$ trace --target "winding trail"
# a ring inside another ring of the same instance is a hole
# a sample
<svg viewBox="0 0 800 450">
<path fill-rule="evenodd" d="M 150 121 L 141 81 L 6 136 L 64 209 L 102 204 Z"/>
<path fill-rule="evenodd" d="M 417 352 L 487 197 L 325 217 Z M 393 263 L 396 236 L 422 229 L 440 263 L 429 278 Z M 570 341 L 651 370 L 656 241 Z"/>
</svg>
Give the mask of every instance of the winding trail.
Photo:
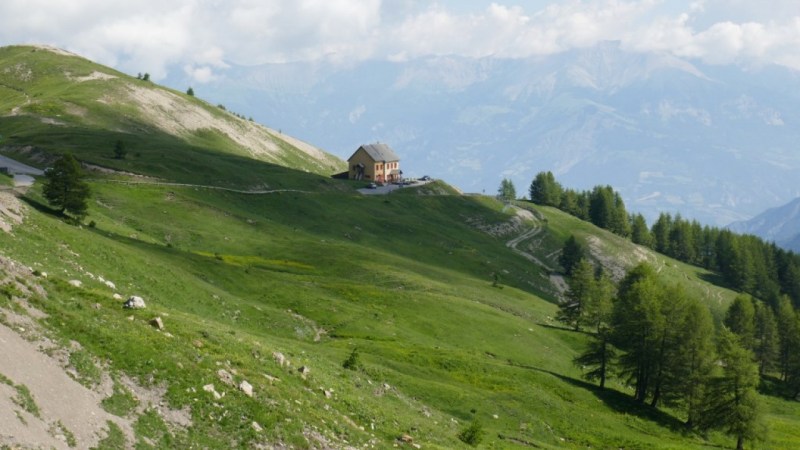
<svg viewBox="0 0 800 450">
<path fill-rule="evenodd" d="M 532 222 L 532 227 L 521 234 L 507 241 L 506 246 L 519 255 L 543 269 L 547 272 L 550 283 L 554 289 L 556 297 L 563 298 L 569 288 L 563 275 L 557 273 L 556 269 L 546 263 L 530 252 L 538 247 L 535 238 L 545 231 L 541 225 L 541 221 L 532 214 L 517 207 L 514 208 L 517 214 Z M 526 246 L 520 249 L 520 244 L 527 241 L 531 242 Z M 553 257 L 560 252 L 556 251 L 551 253 L 546 257 Z"/>
</svg>

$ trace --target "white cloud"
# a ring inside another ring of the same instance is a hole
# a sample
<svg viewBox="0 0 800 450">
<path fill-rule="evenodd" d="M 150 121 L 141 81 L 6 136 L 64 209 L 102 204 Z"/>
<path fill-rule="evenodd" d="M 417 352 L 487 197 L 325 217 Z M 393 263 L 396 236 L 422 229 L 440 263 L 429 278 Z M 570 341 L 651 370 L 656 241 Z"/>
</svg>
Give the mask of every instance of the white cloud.
<svg viewBox="0 0 800 450">
<path fill-rule="evenodd" d="M 134 2 L 110 2 L 106 0 L 5 0 L 0 3 L 0 44 L 43 43 L 61 47 L 129 72 L 150 72 L 155 79 L 165 76 L 169 70 L 188 70 L 196 80 L 209 79 L 232 63 L 246 65 L 285 61 L 325 59 L 345 63 L 371 59 L 403 60 L 429 55 L 493 56 L 511 58 L 545 55 L 590 46 L 605 40 L 621 41 L 623 47 L 637 52 L 661 51 L 714 64 L 751 64 L 778 63 L 800 69 L 800 8 L 795 0 L 771 0 L 768 5 L 750 0 L 570 0 L 534 6 L 513 6 L 504 0 L 488 4 L 479 1 L 441 0 L 433 3 L 417 0 L 298 0 L 290 2 L 275 0 L 138 0 Z"/>
</svg>

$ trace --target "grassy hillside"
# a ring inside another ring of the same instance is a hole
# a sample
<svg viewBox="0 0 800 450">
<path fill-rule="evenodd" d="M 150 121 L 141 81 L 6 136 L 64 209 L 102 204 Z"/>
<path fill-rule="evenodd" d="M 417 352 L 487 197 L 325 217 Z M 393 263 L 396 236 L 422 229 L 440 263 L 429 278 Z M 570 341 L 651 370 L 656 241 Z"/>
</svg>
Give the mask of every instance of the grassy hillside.
<svg viewBox="0 0 800 450">
<path fill-rule="evenodd" d="M 26 47 L 0 49 L 4 93 L 0 108 L 21 109 L 0 119 L 3 153 L 42 165 L 66 149 L 88 162 L 122 171 L 91 173 L 92 198 L 86 225 L 69 225 L 44 205 L 39 184 L 22 196 L 22 208 L 5 192 L 0 193 L 0 215 L 22 209 L 26 218 L 9 233 L 0 231 L 0 320 L 34 343 L 47 336 L 61 348 L 49 351 L 84 384 L 102 393 L 102 407 L 120 421 L 107 423 L 100 448 L 382 448 L 417 445 L 426 448 L 466 448 L 457 435 L 475 420 L 486 432 L 480 448 L 729 448 L 733 439 L 716 433 L 702 436 L 684 431 L 681 411 L 643 407 L 632 400 L 629 388 L 614 377 L 605 392 L 584 381 L 572 361 L 589 339 L 554 322 L 559 294 L 558 250 L 571 233 L 588 244 L 594 259 L 617 277 L 639 261 L 649 261 L 662 276 L 706 300 L 718 318 L 735 293 L 711 284 L 714 275 L 662 257 L 556 210 L 523 203 L 513 207 L 484 196 L 461 196 L 443 183 L 399 190 L 387 196 L 362 196 L 354 192 L 361 184 L 308 173 L 303 159 L 276 164 L 245 151 L 213 133 L 170 133 L 147 121 L 134 101 L 111 107 L 97 100 L 138 81 L 112 71 L 113 79 L 73 83 L 69 77 L 90 75 L 99 68 L 84 60 Z M 770 436 L 765 448 L 797 448 L 798 404 L 763 395 Z M 14 404 L 16 417 L 34 423 L 35 392 Z M 126 311 L 113 295 L 144 297 L 147 309 Z M 226 383 L 219 370 L 253 386 L 253 397 Z M 126 160 L 112 159 L 114 141 L 125 138 L 131 154 Z M 237 120 L 194 99 L 184 99 L 226 120 Z M 24 379 L 11 384 L 0 377 L 0 400 L 8 385 L 24 393 Z M 67 425 L 47 424 L 69 444 Z M 350 370 L 342 365 L 356 349 L 358 365 Z M 148 323 L 158 316 L 165 326 L 160 332 Z M 69 113 L 72 104 L 87 109 L 86 115 Z M 69 75 L 53 61 L 69 61 Z M 280 365 L 278 352 L 292 363 Z"/>
<path fill-rule="evenodd" d="M 403 194 L 384 197 L 363 197 L 330 189 L 253 195 L 186 187 L 95 183 L 90 218 L 97 224 L 91 228 L 66 225 L 43 208 L 36 190 L 29 192 L 26 224 L 0 237 L 5 254 L 49 276 L 32 280 L 47 289 L 48 297 L 29 300 L 50 316 L 43 321 L 60 339 L 76 341 L 111 373 L 127 373 L 146 385 L 167 385 L 167 403 L 174 409 L 190 407 L 194 426 L 188 429 L 166 427 L 159 415 L 144 413 L 135 418 L 139 448 L 202 446 L 251 446 L 260 442 L 314 448 L 317 432 L 333 447 L 373 445 L 384 448 L 406 433 L 426 448 L 463 447 L 456 434 L 475 418 L 486 429 L 485 447 L 602 448 L 707 448 L 730 445 L 730 439 L 716 434 L 705 438 L 680 431 L 680 414 L 640 407 L 631 402 L 626 387 L 612 381 L 613 390 L 603 393 L 583 381 L 571 361 L 587 339 L 583 334 L 566 331 L 553 321 L 556 306 L 535 293 L 549 291 L 541 270 L 502 245 L 517 231 L 495 237 L 475 226 L 507 224 L 513 214 L 492 198 Z M 567 233 L 597 237 L 604 258 L 635 254 L 633 246 L 557 211 L 546 208 L 538 210 L 548 225 L 536 248 L 543 260 Z M 769 401 L 773 447 L 791 448 L 796 405 L 773 399 Z M 714 292 L 711 298 L 729 298 L 732 294 L 701 281 L 702 274 L 659 257 L 665 275 L 686 280 L 696 293 Z M 114 281 L 120 293 L 145 297 L 148 309 L 131 314 L 110 297 L 113 292 L 88 274 Z M 221 384 L 215 372 L 224 367 L 256 387 L 253 399 Z M 359 371 L 345 370 L 341 364 L 357 347 L 362 367 Z M 211 382 L 227 393 L 220 401 L 200 389 Z M 162 316 L 168 336 L 146 324 L 154 316 Z M 292 368 L 280 367 L 271 355 L 279 351 L 292 361 Z M 491 273 L 500 270 L 502 289 L 491 286 Z M 296 370 L 303 364 L 312 370 L 304 381 Z M 66 283 L 73 278 L 84 282 L 80 289 Z M 4 300 L 4 307 L 19 310 L 12 301 Z M 253 420 L 264 428 L 260 433 L 251 428 Z M 266 375 L 281 379 L 271 384 Z"/>
<path fill-rule="evenodd" d="M 0 47 L 0 146 L 10 151 L 42 150 L 48 153 L 72 152 L 82 159 L 101 166 L 147 173 L 157 176 L 165 175 L 165 168 L 172 170 L 183 165 L 182 170 L 168 175 L 186 180 L 211 180 L 226 184 L 250 187 L 260 179 L 249 175 L 244 159 L 254 159 L 325 175 L 344 170 L 345 164 L 335 157 L 298 140 L 239 117 L 201 100 L 116 71 L 71 54 L 52 49 L 28 46 Z M 214 176 L 221 173 L 213 163 L 231 164 L 231 160 L 237 161 L 238 170 L 246 172 L 244 179 L 235 181 Z M 129 151 L 126 160 L 114 159 L 114 145 L 121 140 Z M 28 158 L 34 158 L 42 153 L 34 151 Z M 227 159 L 218 159 L 219 153 L 227 154 Z M 212 153 L 218 158 L 213 161 L 208 153 Z"/>
</svg>

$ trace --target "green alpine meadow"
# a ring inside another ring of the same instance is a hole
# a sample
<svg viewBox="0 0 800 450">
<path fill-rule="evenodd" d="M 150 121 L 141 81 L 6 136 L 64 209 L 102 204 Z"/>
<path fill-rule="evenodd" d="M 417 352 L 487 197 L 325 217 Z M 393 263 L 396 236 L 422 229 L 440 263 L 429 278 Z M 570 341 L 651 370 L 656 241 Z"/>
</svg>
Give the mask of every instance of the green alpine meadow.
<svg viewBox="0 0 800 450">
<path fill-rule="evenodd" d="M 642 236 L 651 232 L 606 189 L 598 189 L 618 227 L 593 223 L 593 194 L 564 190 L 534 198 L 557 183 L 543 174 L 527 201 L 527 189 L 504 180 L 498 195 L 465 195 L 442 180 L 409 184 L 384 195 L 364 195 L 369 183 L 332 177 L 348 170 L 348 163 L 316 147 L 195 96 L 158 85 L 145 76 L 128 75 L 51 47 L 13 46 L 0 48 L 0 155 L 44 171 L 31 186 L 14 186 L 15 177 L 0 173 L 0 349 L 15 358 L 0 357 L 0 448 L 197 449 L 235 448 L 248 449 L 476 448 L 495 449 L 791 449 L 800 447 L 800 405 L 797 401 L 800 365 L 800 335 L 794 293 L 784 288 L 781 267 L 798 268 L 797 255 L 751 251 L 732 236 L 732 261 L 778 261 L 761 275 L 753 269 L 751 285 L 737 285 L 715 264 L 677 254 L 681 220 L 671 221 L 662 248 Z M 634 244 L 630 224 L 640 226 Z M 71 413 L 58 409 L 71 402 Z"/>
</svg>

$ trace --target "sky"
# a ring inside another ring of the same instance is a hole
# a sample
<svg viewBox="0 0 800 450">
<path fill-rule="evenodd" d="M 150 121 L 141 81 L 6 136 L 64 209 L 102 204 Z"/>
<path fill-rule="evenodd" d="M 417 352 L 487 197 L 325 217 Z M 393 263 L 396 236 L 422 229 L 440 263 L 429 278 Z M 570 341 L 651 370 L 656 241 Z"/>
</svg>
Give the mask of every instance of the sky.
<svg viewBox="0 0 800 450">
<path fill-rule="evenodd" d="M 92 0 L 1 0 L 0 5 L 0 45 L 41 43 L 62 48 L 129 73 L 149 72 L 155 81 L 181 70 L 199 84 L 212 81 L 232 65 L 253 65 L 294 61 L 327 61 L 345 65 L 373 59 L 401 61 L 429 55 L 458 55 L 472 57 L 522 58 L 590 47 L 601 41 L 619 41 L 623 49 L 639 52 L 660 51 L 711 64 L 759 65 L 776 63 L 800 70 L 800 3 L 796 0 L 627 0 L 505 1 L 451 0 L 433 1 L 411 0 L 147 0 L 125 1 Z"/>
</svg>

